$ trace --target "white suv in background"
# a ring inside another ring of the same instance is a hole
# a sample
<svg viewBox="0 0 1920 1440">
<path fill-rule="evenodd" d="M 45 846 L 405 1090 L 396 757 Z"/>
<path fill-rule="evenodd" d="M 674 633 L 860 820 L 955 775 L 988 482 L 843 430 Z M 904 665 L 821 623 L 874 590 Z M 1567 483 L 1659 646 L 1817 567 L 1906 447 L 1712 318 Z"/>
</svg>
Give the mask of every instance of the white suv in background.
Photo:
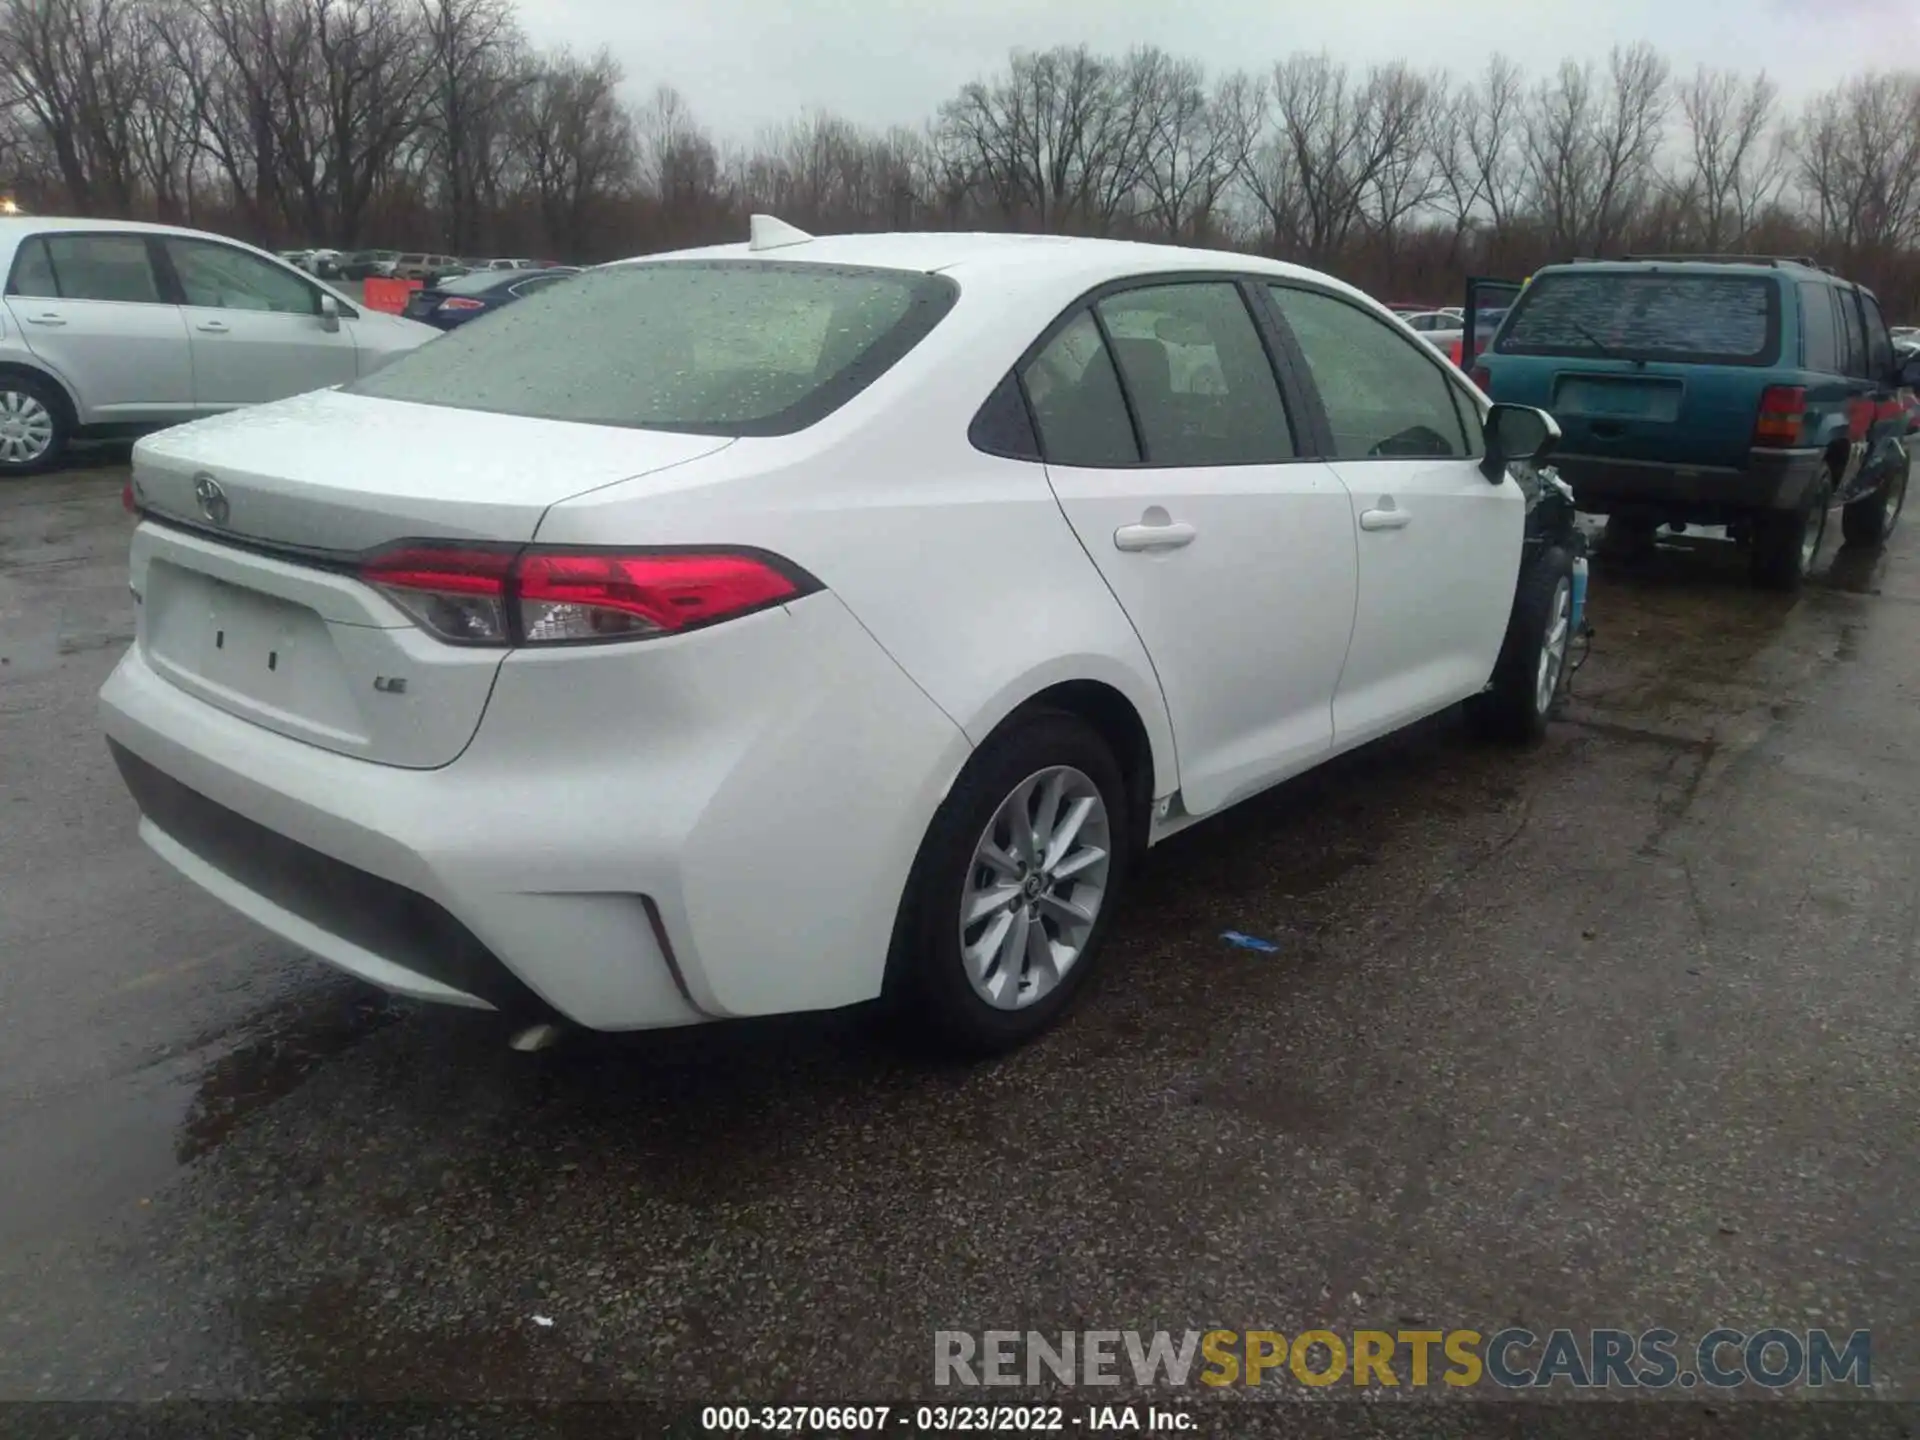
<svg viewBox="0 0 1920 1440">
<path fill-rule="evenodd" d="M 6 279 L 0 310 L 0 475 L 30 473 L 53 464 L 71 440 L 130 433 L 352 381 L 438 334 L 433 328 L 365 309 L 281 259 L 239 242 L 196 231 L 126 222 L 21 217 L 0 220 L 0 272 Z"/>
</svg>

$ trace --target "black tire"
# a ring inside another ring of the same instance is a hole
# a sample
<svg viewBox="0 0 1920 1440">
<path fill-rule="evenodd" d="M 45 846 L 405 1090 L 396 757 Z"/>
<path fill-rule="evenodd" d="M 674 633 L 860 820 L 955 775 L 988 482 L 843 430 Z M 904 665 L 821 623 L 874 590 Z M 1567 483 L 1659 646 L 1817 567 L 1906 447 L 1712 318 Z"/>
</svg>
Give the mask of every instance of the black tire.
<svg viewBox="0 0 1920 1440">
<path fill-rule="evenodd" d="M 1903 509 L 1910 477 L 1911 452 L 1904 454 L 1901 464 L 1873 494 L 1847 504 L 1842 511 L 1842 530 L 1846 544 L 1872 547 L 1883 544 L 1893 533 Z"/>
<path fill-rule="evenodd" d="M 36 474 L 51 468 L 60 461 L 71 439 L 73 423 L 66 397 L 53 382 L 19 370 L 0 371 L 0 436 L 6 436 L 8 426 L 26 414 L 36 419 L 43 413 L 50 425 L 50 437 L 44 448 L 28 458 L 14 458 L 7 455 L 8 446 L 0 443 L 0 478 Z M 16 402 L 23 407 L 19 412 L 14 409 Z"/>
<path fill-rule="evenodd" d="M 1552 547 L 1539 554 L 1520 576 L 1505 639 L 1488 690 L 1466 702 L 1467 716 L 1476 731 L 1487 737 L 1525 744 L 1535 743 L 1545 735 L 1549 721 L 1564 694 L 1568 674 L 1567 661 L 1573 639 L 1571 631 L 1572 556 L 1564 548 Z M 1542 659 L 1548 644 L 1550 628 L 1557 620 L 1565 625 L 1552 679 L 1544 704 L 1541 699 Z"/>
<path fill-rule="evenodd" d="M 1752 581 L 1761 588 L 1785 592 L 1797 591 L 1824 540 L 1834 482 L 1830 470 L 1796 509 L 1788 511 L 1764 511 L 1756 517 L 1750 561 Z"/>
<path fill-rule="evenodd" d="M 922 844 L 903 903 L 888 964 L 887 996 L 903 1019 L 949 1053 L 978 1057 L 1012 1049 L 1040 1035 L 1063 1015 L 1097 964 L 1130 867 L 1133 827 L 1125 780 L 1109 746 L 1087 722 L 1063 711 L 1034 711 L 1007 724 L 974 753 L 937 813 Z M 1110 839 L 1104 894 L 1077 958 L 1048 993 L 1019 1009 L 998 1009 L 974 990 L 961 953 L 961 899 L 974 868 L 976 847 L 1003 804 L 1028 777 L 1055 766 L 1071 766 L 1091 781 L 1105 806 Z"/>
</svg>

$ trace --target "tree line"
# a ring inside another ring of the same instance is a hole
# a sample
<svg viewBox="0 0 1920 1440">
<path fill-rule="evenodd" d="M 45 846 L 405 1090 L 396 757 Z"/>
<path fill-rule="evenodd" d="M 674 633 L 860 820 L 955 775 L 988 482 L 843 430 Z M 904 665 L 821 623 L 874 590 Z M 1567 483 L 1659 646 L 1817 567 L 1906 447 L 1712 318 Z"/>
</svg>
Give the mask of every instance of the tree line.
<svg viewBox="0 0 1920 1440">
<path fill-rule="evenodd" d="M 1865 73 L 1795 106 L 1766 75 L 1705 68 L 1683 75 L 1644 43 L 1531 76 L 1502 56 L 1468 77 L 1398 63 L 1355 68 L 1323 54 L 1293 54 L 1262 70 L 1218 74 L 1154 46 L 1106 56 L 1081 46 L 1012 54 L 999 72 L 964 85 L 920 125 L 873 131 L 826 112 L 809 113 L 740 145 L 717 138 L 669 85 L 632 104 L 617 60 L 531 45 L 508 0 L 0 0 L 0 188 L 30 211 L 158 218 L 227 231 L 270 244 L 382 245 L 466 253 L 533 253 L 583 262 L 744 235 L 747 214 L 767 210 L 807 229 L 986 228 L 1116 235 L 1255 250 L 1327 268 L 1390 299 L 1452 299 L 1466 274 L 1523 274 L 1550 260 L 1633 251 L 1810 254 L 1874 286 L 1897 315 L 1920 318 L 1920 72 Z"/>
</svg>

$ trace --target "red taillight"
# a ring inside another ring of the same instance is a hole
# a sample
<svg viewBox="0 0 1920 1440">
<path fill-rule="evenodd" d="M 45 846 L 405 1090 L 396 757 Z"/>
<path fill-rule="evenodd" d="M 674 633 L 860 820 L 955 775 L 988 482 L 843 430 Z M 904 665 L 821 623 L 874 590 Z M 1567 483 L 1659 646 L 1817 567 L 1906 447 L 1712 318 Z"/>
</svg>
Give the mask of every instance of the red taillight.
<svg viewBox="0 0 1920 1440">
<path fill-rule="evenodd" d="M 449 545 L 403 545 L 377 555 L 360 568 L 360 577 L 381 590 L 418 624 L 444 641 L 463 644 L 500 645 L 511 642 L 507 585 L 515 555 L 515 550 Z"/>
<path fill-rule="evenodd" d="M 484 302 L 470 298 L 458 297 L 452 297 L 442 301 L 437 308 L 441 311 L 471 311 L 484 309 Z"/>
<path fill-rule="evenodd" d="M 790 576 L 761 558 L 736 552 L 624 554 L 534 552 L 523 558 L 517 570 L 516 587 L 525 636 L 529 644 L 640 636 L 684 630 L 758 609 L 795 596 L 800 588 Z"/>
<path fill-rule="evenodd" d="M 122 497 L 123 509 L 129 513 L 137 513 L 137 507 L 133 484 L 131 477 L 123 483 Z"/>
<path fill-rule="evenodd" d="M 818 583 L 775 558 L 748 551 L 666 551 L 644 552 L 525 550 L 429 543 L 400 546 L 375 556 L 360 568 L 360 577 L 381 590 L 423 628 L 448 642 L 480 645 L 555 644 L 644 638 L 688 630 L 748 613 L 816 589 Z"/>
<path fill-rule="evenodd" d="M 1490 372 L 1483 366 L 1475 366 L 1471 373 L 1471 377 L 1475 385 L 1484 392 L 1489 391 L 1490 381 Z"/>
<path fill-rule="evenodd" d="M 1754 444 L 1764 446 L 1794 446 L 1801 442 L 1805 412 L 1806 393 L 1803 387 L 1775 386 L 1766 388 L 1761 397 L 1753 437 Z"/>
<path fill-rule="evenodd" d="M 1456 340 L 1450 344 L 1449 358 L 1452 363 L 1457 366 L 1461 365 L 1463 360 L 1463 340 Z"/>
</svg>

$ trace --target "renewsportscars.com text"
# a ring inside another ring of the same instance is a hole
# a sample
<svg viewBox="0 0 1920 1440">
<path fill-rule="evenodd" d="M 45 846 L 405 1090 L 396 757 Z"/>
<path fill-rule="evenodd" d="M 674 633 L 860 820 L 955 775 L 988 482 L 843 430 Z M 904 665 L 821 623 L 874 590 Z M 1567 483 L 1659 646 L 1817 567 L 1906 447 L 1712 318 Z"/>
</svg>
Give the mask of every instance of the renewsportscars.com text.
<svg viewBox="0 0 1920 1440">
<path fill-rule="evenodd" d="M 1232 1331 L 934 1332 L 934 1383 L 939 1386 L 1113 1386 L 1131 1383 L 1143 1387 L 1301 1385 L 1311 1387 L 1412 1388 L 1493 1386 L 1509 1390 L 1554 1388 L 1629 1390 L 1849 1385 L 1863 1390 L 1871 1387 L 1871 1333 L 1718 1327 L 1688 1341 L 1669 1329 L 1554 1329 L 1544 1334 L 1513 1327 L 1486 1334 L 1476 1330 Z"/>
</svg>

